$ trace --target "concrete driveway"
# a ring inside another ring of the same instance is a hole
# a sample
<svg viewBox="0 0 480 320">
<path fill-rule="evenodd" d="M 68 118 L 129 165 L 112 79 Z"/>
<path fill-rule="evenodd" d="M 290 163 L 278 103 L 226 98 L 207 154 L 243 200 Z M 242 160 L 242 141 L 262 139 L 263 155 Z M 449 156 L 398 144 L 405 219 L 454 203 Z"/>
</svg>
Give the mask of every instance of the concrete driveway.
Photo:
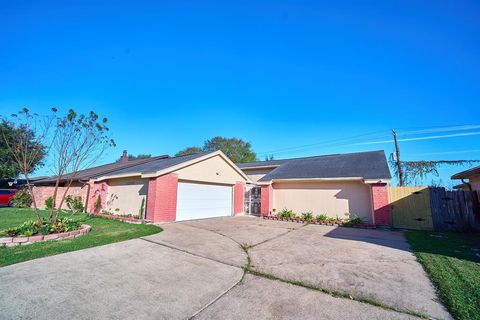
<svg viewBox="0 0 480 320">
<path fill-rule="evenodd" d="M 249 217 L 235 217 L 164 224 L 162 233 L 143 238 L 21 263 L 0 269 L 0 319 L 263 319 L 414 319 L 421 315 L 441 319 L 451 319 L 449 315 L 438 301 L 431 283 L 411 253 L 401 233 L 384 231 L 340 228 L 273 221 Z"/>
</svg>

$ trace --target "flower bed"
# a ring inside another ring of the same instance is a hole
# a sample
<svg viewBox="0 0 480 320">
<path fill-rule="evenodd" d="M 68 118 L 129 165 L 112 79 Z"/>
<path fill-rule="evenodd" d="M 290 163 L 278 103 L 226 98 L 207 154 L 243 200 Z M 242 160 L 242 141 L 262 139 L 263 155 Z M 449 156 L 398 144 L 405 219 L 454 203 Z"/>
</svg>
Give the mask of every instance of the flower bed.
<svg viewBox="0 0 480 320">
<path fill-rule="evenodd" d="M 88 234 L 92 228 L 89 225 L 83 224 L 80 229 L 72 231 L 60 233 L 54 233 L 46 235 L 35 235 L 27 237 L 20 237 L 22 236 L 14 237 L 0 237 L 0 246 L 5 246 L 10 247 L 18 245 L 25 245 L 37 242 L 52 240 L 57 240 L 70 239 L 82 236 Z"/>
<path fill-rule="evenodd" d="M 150 222 L 150 221 L 143 219 L 136 218 L 123 216 L 116 215 L 112 215 L 100 213 L 93 213 L 95 214 L 91 214 L 91 216 L 107 218 L 108 219 L 113 219 L 118 220 L 129 223 L 136 224 L 141 224 Z"/>
<path fill-rule="evenodd" d="M 377 227 L 376 225 L 372 224 L 363 224 L 365 223 L 358 224 L 354 224 L 347 221 L 340 221 L 318 220 L 308 220 L 301 218 L 295 217 L 297 218 L 287 218 L 276 216 L 270 215 L 266 215 L 268 216 L 262 216 L 264 219 L 290 222 L 305 223 L 334 226 L 336 225 L 340 226 L 360 228 L 365 228 L 372 229 Z"/>
</svg>

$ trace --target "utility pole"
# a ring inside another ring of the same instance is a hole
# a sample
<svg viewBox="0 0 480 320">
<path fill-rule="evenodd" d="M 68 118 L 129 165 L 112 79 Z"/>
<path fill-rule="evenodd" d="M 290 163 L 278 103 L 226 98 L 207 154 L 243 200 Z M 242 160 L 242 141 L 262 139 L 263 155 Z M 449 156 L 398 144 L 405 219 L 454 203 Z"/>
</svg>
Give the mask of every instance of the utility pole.
<svg viewBox="0 0 480 320">
<path fill-rule="evenodd" d="M 401 163 L 400 156 L 400 151 L 397 138 L 397 134 L 395 130 L 393 129 L 392 128 L 393 139 L 394 137 L 395 148 L 397 168 L 398 172 L 399 184 L 400 186 L 404 186 L 404 177 Z"/>
</svg>

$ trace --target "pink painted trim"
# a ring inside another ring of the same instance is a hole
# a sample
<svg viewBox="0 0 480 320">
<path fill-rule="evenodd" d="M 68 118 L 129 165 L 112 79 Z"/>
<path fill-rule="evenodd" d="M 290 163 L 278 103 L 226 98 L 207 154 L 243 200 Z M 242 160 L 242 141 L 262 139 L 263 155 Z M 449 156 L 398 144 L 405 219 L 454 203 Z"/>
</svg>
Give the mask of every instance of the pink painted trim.
<svg viewBox="0 0 480 320">
<path fill-rule="evenodd" d="M 24 245 L 39 242 L 51 240 L 58 240 L 77 237 L 85 235 L 89 233 L 91 229 L 91 226 L 83 224 L 80 229 L 68 232 L 51 234 L 47 235 L 38 235 L 27 237 L 6 237 L 0 238 L 0 246 L 7 246 Z"/>
</svg>

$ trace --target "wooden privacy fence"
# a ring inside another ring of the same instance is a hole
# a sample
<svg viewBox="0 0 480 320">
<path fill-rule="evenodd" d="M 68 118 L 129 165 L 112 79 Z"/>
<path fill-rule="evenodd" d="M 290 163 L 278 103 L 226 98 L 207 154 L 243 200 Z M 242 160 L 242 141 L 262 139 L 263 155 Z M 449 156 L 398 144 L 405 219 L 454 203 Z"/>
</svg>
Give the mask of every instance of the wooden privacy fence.
<svg viewBox="0 0 480 320">
<path fill-rule="evenodd" d="M 480 231 L 480 214 L 478 206 L 478 196 L 476 192 L 462 191 L 448 191 L 444 188 L 432 187 L 389 187 L 389 193 L 390 205 L 392 217 L 392 223 L 394 227 L 399 228 L 422 230 L 453 231 L 465 232 L 474 231 Z"/>
</svg>

